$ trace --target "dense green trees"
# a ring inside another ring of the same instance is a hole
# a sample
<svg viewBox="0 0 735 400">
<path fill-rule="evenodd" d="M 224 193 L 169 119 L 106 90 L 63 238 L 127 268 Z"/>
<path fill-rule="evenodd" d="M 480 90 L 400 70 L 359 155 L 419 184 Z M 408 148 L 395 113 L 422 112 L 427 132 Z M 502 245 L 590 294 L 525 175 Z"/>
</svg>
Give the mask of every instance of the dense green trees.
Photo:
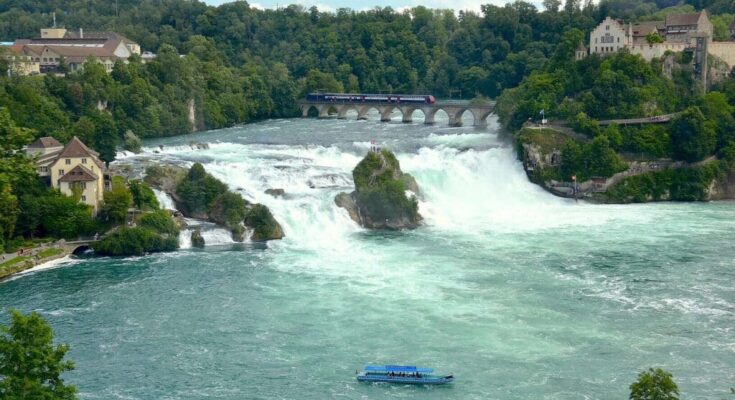
<svg viewBox="0 0 735 400">
<path fill-rule="evenodd" d="M 220 194 L 227 192 L 227 186 L 206 172 L 201 164 L 195 163 L 190 169 L 185 179 L 180 182 L 175 190 L 181 200 L 179 206 L 185 215 L 198 216 L 201 218 L 207 218 L 207 213 L 209 212 L 214 201 Z"/>
<path fill-rule="evenodd" d="M 64 345 L 58 345 L 54 346 L 52 329 L 41 316 L 34 312 L 24 315 L 18 311 L 10 310 L 11 322 L 9 326 L 0 325 L 0 398 L 7 399 L 40 399 L 71 400 L 76 399 L 76 388 L 72 385 L 67 385 L 61 377 L 61 374 L 74 369 L 74 363 L 64 359 L 70 347 Z"/>
<path fill-rule="evenodd" d="M 164 235 L 152 229 L 141 227 L 122 227 L 100 241 L 93 244 L 93 248 L 96 253 L 101 255 L 118 256 L 124 256 L 135 255 L 140 256 L 152 252 L 157 252 L 172 251 L 178 248 L 178 236 Z"/>
<path fill-rule="evenodd" d="M 120 224 L 124 223 L 129 209 L 133 204 L 133 197 L 131 193 L 128 189 L 127 184 L 123 178 L 119 176 L 115 176 L 112 180 L 112 186 L 110 190 L 104 192 L 104 201 L 101 213 L 104 219 L 113 224 Z"/>
<path fill-rule="evenodd" d="M 695 106 L 687 109 L 673 119 L 671 123 L 670 132 L 673 154 L 674 158 L 681 160 L 692 162 L 699 161 L 714 153 L 717 141 L 714 122 L 707 120 L 699 108 Z"/>
</svg>

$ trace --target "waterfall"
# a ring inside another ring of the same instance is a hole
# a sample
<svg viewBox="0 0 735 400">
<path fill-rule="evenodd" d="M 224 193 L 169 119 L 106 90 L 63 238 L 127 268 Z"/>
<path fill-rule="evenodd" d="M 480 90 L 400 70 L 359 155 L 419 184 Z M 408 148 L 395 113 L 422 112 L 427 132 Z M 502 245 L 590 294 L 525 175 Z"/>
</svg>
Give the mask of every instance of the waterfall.
<svg viewBox="0 0 735 400">
<path fill-rule="evenodd" d="M 164 192 L 158 189 L 154 188 L 153 187 L 153 191 L 161 209 L 172 210 L 176 210 L 175 204 L 171 196 Z"/>
</svg>

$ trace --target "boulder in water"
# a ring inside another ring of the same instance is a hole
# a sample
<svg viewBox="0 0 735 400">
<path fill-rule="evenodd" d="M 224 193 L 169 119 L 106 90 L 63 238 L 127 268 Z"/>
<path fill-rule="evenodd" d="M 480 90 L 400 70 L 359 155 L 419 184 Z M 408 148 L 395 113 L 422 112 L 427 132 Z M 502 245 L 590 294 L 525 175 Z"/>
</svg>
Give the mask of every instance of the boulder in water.
<svg viewBox="0 0 735 400">
<path fill-rule="evenodd" d="M 261 204 L 253 204 L 248 211 L 244 221 L 245 225 L 253 230 L 250 240 L 258 242 L 272 240 L 282 239 L 284 236 L 283 230 L 279 223 L 277 222 L 268 208 Z"/>
<path fill-rule="evenodd" d="M 272 188 L 265 190 L 265 193 L 277 198 L 278 197 L 282 197 L 286 194 L 285 193 L 284 189 L 276 188 Z"/>
<path fill-rule="evenodd" d="M 205 241 L 202 235 L 201 234 L 201 230 L 198 228 L 191 233 L 191 242 L 193 247 L 197 247 L 202 248 L 205 246 Z"/>
<path fill-rule="evenodd" d="M 419 186 L 413 177 L 402 172 L 398 161 L 393 153 L 384 149 L 380 151 L 371 150 L 353 171 L 353 177 L 355 184 L 355 190 L 351 194 L 341 193 L 334 199 L 337 205 L 346 209 L 352 219 L 365 228 L 374 229 L 388 229 L 392 230 L 413 229 L 420 225 L 422 218 L 418 211 L 418 202 L 415 196 L 406 196 L 406 190 L 419 194 Z"/>
</svg>

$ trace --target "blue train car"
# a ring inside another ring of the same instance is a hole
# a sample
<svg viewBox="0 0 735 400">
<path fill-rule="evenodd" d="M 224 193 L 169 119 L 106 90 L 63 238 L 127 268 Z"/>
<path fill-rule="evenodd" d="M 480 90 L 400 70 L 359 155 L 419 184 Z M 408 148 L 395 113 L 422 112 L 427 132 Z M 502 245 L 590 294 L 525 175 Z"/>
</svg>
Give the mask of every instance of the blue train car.
<svg viewBox="0 0 735 400">
<path fill-rule="evenodd" d="M 394 94 L 387 95 L 379 94 L 353 94 L 331 93 L 309 93 L 306 97 L 306 101 L 322 102 L 345 103 L 392 103 L 397 104 L 402 103 L 425 104 L 434 104 L 437 100 L 431 95 L 416 95 Z"/>
</svg>

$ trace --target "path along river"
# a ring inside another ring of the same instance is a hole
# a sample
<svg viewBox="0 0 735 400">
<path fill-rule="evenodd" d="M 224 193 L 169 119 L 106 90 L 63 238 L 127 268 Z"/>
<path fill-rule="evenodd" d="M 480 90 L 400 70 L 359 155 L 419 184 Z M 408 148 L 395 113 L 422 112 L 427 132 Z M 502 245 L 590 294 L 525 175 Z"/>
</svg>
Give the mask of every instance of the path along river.
<svg viewBox="0 0 735 400">
<path fill-rule="evenodd" d="M 370 121 L 298 119 L 268 121 L 235 128 L 146 142 L 146 152 L 140 156 L 122 155 L 121 162 L 132 163 L 145 159 L 189 165 L 196 161 L 249 200 L 268 204 L 288 236 L 265 247 L 250 244 L 232 245 L 222 232 L 211 231 L 205 251 L 189 249 L 141 258 L 76 260 L 0 283 L 0 307 L 40 312 L 52 325 L 59 341 L 69 343 L 76 370 L 66 375 L 85 399 L 623 399 L 639 371 L 657 365 L 672 372 L 686 399 L 726 399 L 735 383 L 735 208 L 734 202 L 613 206 L 592 205 L 555 198 L 528 182 L 511 146 L 498 139 L 495 119 L 486 130 L 378 122 L 375 114 Z M 419 208 L 427 224 L 418 230 L 398 233 L 370 232 L 358 228 L 332 201 L 337 192 L 351 190 L 351 170 L 370 147 L 370 138 L 396 152 L 404 170 L 416 176 L 423 193 Z M 451 387 L 431 388 L 357 384 L 354 371 L 369 363 L 406 363 L 435 367 L 458 377 Z M 286 196 L 278 199 L 263 193 L 268 188 L 284 188 Z M 210 143 L 210 149 L 196 150 L 187 145 L 191 140 Z"/>
</svg>

